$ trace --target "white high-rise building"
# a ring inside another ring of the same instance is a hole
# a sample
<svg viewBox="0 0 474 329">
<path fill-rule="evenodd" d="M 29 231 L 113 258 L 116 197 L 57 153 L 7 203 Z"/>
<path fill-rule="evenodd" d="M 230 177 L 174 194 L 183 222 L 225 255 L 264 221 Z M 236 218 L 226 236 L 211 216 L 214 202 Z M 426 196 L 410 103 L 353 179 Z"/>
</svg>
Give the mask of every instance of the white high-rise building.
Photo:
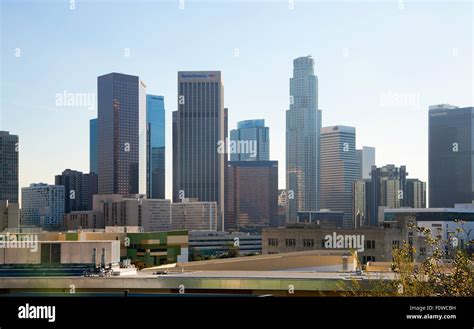
<svg viewBox="0 0 474 329">
<path fill-rule="evenodd" d="M 47 230 L 62 229 L 63 220 L 65 209 L 65 187 L 61 185 L 50 185 L 43 183 L 36 184 L 32 184 L 28 187 L 23 187 L 21 191 L 22 198 L 21 203 L 21 225 L 33 225 L 40 226 Z"/>
<path fill-rule="evenodd" d="M 321 112 L 318 108 L 318 82 L 317 77 L 314 73 L 314 59 L 310 56 L 297 58 L 293 62 L 293 76 L 290 80 L 290 106 L 286 113 L 286 183 L 288 201 L 287 222 L 296 222 L 297 211 L 315 211 L 319 209 L 320 142 Z"/>
</svg>

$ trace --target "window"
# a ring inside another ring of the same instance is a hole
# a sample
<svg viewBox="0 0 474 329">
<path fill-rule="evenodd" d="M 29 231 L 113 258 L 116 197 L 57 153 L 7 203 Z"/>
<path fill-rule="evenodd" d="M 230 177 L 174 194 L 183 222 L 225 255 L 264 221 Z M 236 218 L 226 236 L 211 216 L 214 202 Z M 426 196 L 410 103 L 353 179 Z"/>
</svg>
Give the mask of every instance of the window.
<svg viewBox="0 0 474 329">
<path fill-rule="evenodd" d="M 274 238 L 269 238 L 268 241 L 268 245 L 271 246 L 278 246 L 278 239 Z"/>
<path fill-rule="evenodd" d="M 295 247 L 296 245 L 296 240 L 294 239 L 286 239 L 286 246 L 289 247 Z"/>
<path fill-rule="evenodd" d="M 363 256 L 362 262 L 363 264 L 367 264 L 367 262 L 375 262 L 375 257 L 373 256 Z"/>
<path fill-rule="evenodd" d="M 366 243 L 366 249 L 375 249 L 375 240 L 367 240 Z"/>
<path fill-rule="evenodd" d="M 392 240 L 392 249 L 399 249 L 400 247 L 400 241 L 398 240 Z"/>
<path fill-rule="evenodd" d="M 426 252 L 426 248 L 424 247 L 420 247 L 420 255 L 423 256 L 424 256 Z"/>
<path fill-rule="evenodd" d="M 303 239 L 303 246 L 307 248 L 311 248 L 314 247 L 314 239 Z"/>
</svg>

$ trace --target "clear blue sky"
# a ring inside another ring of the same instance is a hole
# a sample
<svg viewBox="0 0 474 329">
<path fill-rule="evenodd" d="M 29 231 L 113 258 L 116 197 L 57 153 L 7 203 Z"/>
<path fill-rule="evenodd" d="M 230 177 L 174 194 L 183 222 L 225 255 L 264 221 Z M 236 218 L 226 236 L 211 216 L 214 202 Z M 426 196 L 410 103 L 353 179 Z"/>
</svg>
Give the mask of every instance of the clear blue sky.
<svg viewBox="0 0 474 329">
<path fill-rule="evenodd" d="M 85 171 L 89 170 L 88 121 L 96 115 L 96 103 L 91 110 L 83 106 L 67 107 L 55 106 L 56 94 L 66 91 L 74 93 L 96 93 L 96 76 L 115 71 L 139 76 L 147 84 L 149 93 L 165 96 L 167 139 L 167 196 L 171 197 L 171 111 L 176 108 L 177 70 L 222 70 L 225 87 L 225 104 L 229 109 L 229 128 L 235 128 L 236 122 L 245 119 L 264 118 L 270 127 L 271 143 L 271 158 L 280 162 L 280 187 L 285 185 L 285 111 L 288 107 L 289 82 L 293 58 L 310 54 L 315 58 L 315 69 L 319 79 L 319 106 L 323 112 L 323 126 L 339 124 L 357 127 L 357 145 L 375 146 L 378 166 L 390 163 L 407 166 L 409 176 L 427 180 L 427 108 L 430 104 L 445 103 L 461 106 L 473 106 L 473 5 L 471 1 L 404 1 L 401 6 L 398 1 L 295 1 L 292 11 L 287 1 L 186 1 L 184 10 L 179 10 L 179 1 L 76 1 L 75 10 L 70 10 L 69 1 L 17 1 L 1 1 L 1 86 L 0 129 L 20 135 L 20 187 L 39 181 L 54 183 L 54 175 L 67 168 Z M 124 48 L 129 48 L 130 57 L 124 56 Z M 21 49 L 21 56 L 16 56 L 17 47 Z M 240 56 L 234 56 L 237 47 Z"/>
</svg>

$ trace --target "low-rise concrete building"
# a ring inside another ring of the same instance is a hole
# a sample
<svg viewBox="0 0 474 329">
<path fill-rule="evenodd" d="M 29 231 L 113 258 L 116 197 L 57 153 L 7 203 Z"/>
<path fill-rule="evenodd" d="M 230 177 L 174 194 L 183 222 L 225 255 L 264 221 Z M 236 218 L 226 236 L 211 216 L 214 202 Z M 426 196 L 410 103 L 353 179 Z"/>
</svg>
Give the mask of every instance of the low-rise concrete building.
<svg viewBox="0 0 474 329">
<path fill-rule="evenodd" d="M 84 263 L 91 263 L 92 254 L 89 250 L 97 249 L 97 259 L 99 259 L 102 248 L 106 248 L 106 254 L 110 254 L 112 247 L 102 246 L 103 242 L 115 242 L 118 249 L 113 251 L 113 261 L 129 259 L 140 267 L 146 267 L 172 263 L 188 261 L 188 231 L 148 232 L 139 232 L 133 229 L 129 232 L 123 228 L 120 230 L 89 231 L 81 230 L 70 232 L 45 232 L 33 234 L 27 233 L 10 234 L 9 239 L 14 235 L 16 241 L 31 240 L 26 238 L 34 237 L 39 245 L 36 249 L 41 251 L 40 256 L 30 254 L 34 247 L 29 245 L 25 248 L 4 248 L 4 252 L 13 257 L 17 252 L 20 260 L 32 264 L 53 263 L 64 264 L 56 260 L 63 259 L 66 264 L 68 259 L 74 260 L 76 256 Z M 51 245 L 49 252 L 50 257 L 54 258 L 54 262 L 43 259 L 41 248 L 46 248 L 47 245 Z M 74 242 L 80 243 L 88 242 L 91 244 L 78 244 L 78 247 L 74 247 Z M 0 236 L 0 254 L 2 250 L 2 236 Z M 62 245 L 63 242 L 70 242 L 71 245 Z M 21 251 L 11 250 L 16 249 Z"/>
<path fill-rule="evenodd" d="M 37 246 L 29 246 L 25 248 L 15 247 L 4 247 L 0 255 L 0 265 L 12 265 L 27 264 L 31 265 L 40 264 L 45 266 L 49 265 L 86 264 L 99 264 L 102 260 L 107 264 L 120 262 L 120 241 L 111 241 L 98 240 L 96 241 L 37 241 Z"/>
<path fill-rule="evenodd" d="M 263 254 L 274 254 L 312 250 L 357 250 L 361 264 L 365 264 L 369 261 L 392 261 L 392 246 L 402 244 L 400 228 L 388 228 L 378 227 L 358 229 L 332 229 L 326 228 L 316 225 L 302 225 L 294 224 L 289 225 L 285 228 L 267 228 L 262 231 L 262 250 Z M 330 239 L 333 243 L 328 243 Z"/>
</svg>

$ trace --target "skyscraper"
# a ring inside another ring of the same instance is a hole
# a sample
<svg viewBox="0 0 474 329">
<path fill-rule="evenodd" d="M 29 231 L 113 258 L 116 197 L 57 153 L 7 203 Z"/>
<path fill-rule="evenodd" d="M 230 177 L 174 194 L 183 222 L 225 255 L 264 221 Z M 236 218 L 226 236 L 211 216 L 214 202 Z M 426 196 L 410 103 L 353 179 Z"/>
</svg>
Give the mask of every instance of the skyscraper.
<svg viewBox="0 0 474 329">
<path fill-rule="evenodd" d="M 50 185 L 42 183 L 30 184 L 30 187 L 22 187 L 21 214 L 21 225 L 33 225 L 40 226 L 47 230 L 58 230 L 62 229 L 64 213 L 65 190 L 64 186 Z"/>
<path fill-rule="evenodd" d="M 361 175 L 360 176 L 361 179 L 369 179 L 370 177 L 371 169 L 375 164 L 375 148 L 373 147 L 363 146 L 362 149 L 357 150 L 357 154 L 358 160 L 360 164 Z"/>
<path fill-rule="evenodd" d="M 226 228 L 257 227 L 278 226 L 278 161 L 229 161 L 228 165 L 227 188 L 228 188 L 226 212 Z"/>
<path fill-rule="evenodd" d="M 418 208 L 426 208 L 426 183 L 418 179 L 407 179 L 406 184 L 405 207 Z"/>
<path fill-rule="evenodd" d="M 155 199 L 165 199 L 165 117 L 164 96 L 147 95 L 146 103 L 147 113 L 147 197 Z"/>
<path fill-rule="evenodd" d="M 268 161 L 270 153 L 269 148 L 270 148 L 269 139 L 269 128 L 265 126 L 265 119 L 258 119 L 256 120 L 247 120 L 238 122 L 237 129 L 231 130 L 230 135 L 230 142 L 235 151 L 230 150 L 230 157 L 231 161 Z"/>
<path fill-rule="evenodd" d="M 65 187 L 65 213 L 69 213 L 73 211 L 81 211 L 92 210 L 93 206 L 93 195 L 98 193 L 98 178 L 96 173 L 83 174 L 83 172 L 67 169 L 60 175 L 55 175 L 55 185 L 61 185 Z"/>
<path fill-rule="evenodd" d="M 442 105 L 429 106 L 429 207 L 433 208 L 438 207 L 454 207 L 454 203 L 471 203 L 474 198 L 474 166 L 473 157 L 474 151 L 473 134 L 474 132 L 473 107 L 460 108 L 450 105 L 442 104 Z"/>
<path fill-rule="evenodd" d="M 353 209 L 352 211 L 353 215 L 354 227 L 358 228 L 366 226 L 369 226 L 370 222 L 369 221 L 370 217 L 369 213 L 370 209 L 370 189 L 371 179 L 361 179 L 353 182 L 352 196 L 353 196 Z"/>
<path fill-rule="evenodd" d="M 146 194 L 146 85 L 135 76 L 116 73 L 111 73 L 98 77 L 98 189 L 100 194 L 112 193 L 127 196 L 137 194 Z"/>
<path fill-rule="evenodd" d="M 55 175 L 55 185 L 60 185 L 64 186 L 64 212 L 69 213 L 72 211 L 78 211 L 82 210 L 82 177 L 83 173 L 81 172 L 69 169 L 65 169 L 61 175 Z"/>
<path fill-rule="evenodd" d="M 321 208 L 344 212 L 343 225 L 346 228 L 354 228 L 352 209 L 352 185 L 360 176 L 360 164 L 357 157 L 356 147 L 356 130 L 354 127 L 342 126 L 331 126 L 321 128 L 321 163 L 320 204 Z"/>
<path fill-rule="evenodd" d="M 379 221 L 383 219 L 383 208 L 392 208 L 411 207 L 422 208 L 426 206 L 426 183 L 416 179 L 407 179 L 408 174 L 405 166 L 397 167 L 391 164 L 381 167 L 373 166 L 371 172 L 371 179 L 364 179 L 354 182 L 353 187 L 353 203 L 354 219 L 357 227 L 362 226 L 379 226 Z"/>
<path fill-rule="evenodd" d="M 186 197 L 208 202 L 217 202 L 218 208 L 218 230 L 224 230 L 224 207 L 226 151 L 225 144 L 227 133 L 226 111 L 224 105 L 223 85 L 221 79 L 221 71 L 194 71 L 192 72 L 178 72 L 178 110 L 173 113 L 173 167 L 174 171 L 173 194 L 173 201 L 178 202 Z"/>
<path fill-rule="evenodd" d="M 319 210 L 319 182 L 320 160 L 320 144 L 321 112 L 318 108 L 318 81 L 314 73 L 314 59 L 310 56 L 297 58 L 293 62 L 293 76 L 290 80 L 290 106 L 286 113 L 286 182 L 288 193 L 288 212 L 287 221 L 295 222 L 298 211 Z"/>
<path fill-rule="evenodd" d="M 17 135 L 12 135 L 5 131 L 0 131 L 0 200 L 8 201 L 11 203 L 18 203 L 18 190 L 19 186 L 18 183 L 19 161 L 19 139 Z"/>
<path fill-rule="evenodd" d="M 97 118 L 95 119 L 91 119 L 89 125 L 89 159 L 90 165 L 89 163 L 91 173 L 98 173 L 98 126 L 97 128 L 98 123 L 98 119 Z"/>
</svg>

